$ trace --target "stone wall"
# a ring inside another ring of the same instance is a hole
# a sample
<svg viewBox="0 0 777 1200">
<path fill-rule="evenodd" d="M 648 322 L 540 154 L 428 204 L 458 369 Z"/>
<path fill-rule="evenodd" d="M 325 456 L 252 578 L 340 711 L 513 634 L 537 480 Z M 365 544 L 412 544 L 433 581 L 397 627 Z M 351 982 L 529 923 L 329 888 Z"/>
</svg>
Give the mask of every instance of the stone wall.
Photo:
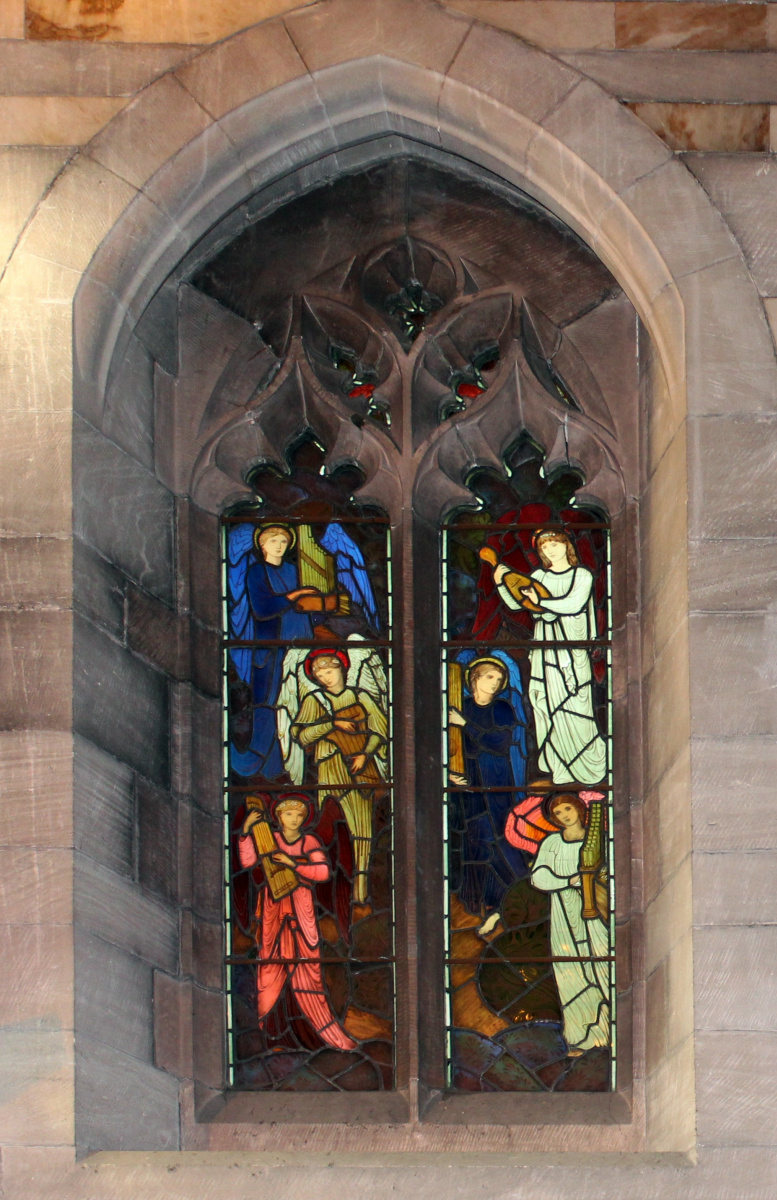
<svg viewBox="0 0 777 1200">
<path fill-rule="evenodd" d="M 777 7 L 771 4 L 614 3 L 582 0 L 396 0 L 269 2 L 5 0 L 0 19 L 0 188 L 1 467 L 2 779 L 0 918 L 6 981 L 0 992 L 0 1131 L 4 1197 L 130 1197 L 340 1193 L 562 1197 L 620 1195 L 756 1200 L 777 1186 L 775 1137 L 774 836 L 768 815 L 775 730 L 772 630 L 777 538 L 772 491 L 777 373 L 769 321 L 777 316 L 771 105 L 777 102 Z M 330 156 L 344 165 L 384 135 L 401 135 L 478 164 L 538 199 L 583 236 L 612 270 L 641 316 L 645 443 L 641 564 L 631 565 L 641 611 L 631 632 L 644 666 L 632 703 L 645 717 L 629 738 L 644 763 L 633 848 L 634 911 L 644 914 L 632 959 L 640 997 L 634 1051 L 644 1056 L 645 1096 L 629 1126 L 471 1127 L 463 1139 L 416 1124 L 390 1129 L 197 1123 L 197 1088 L 215 1081 L 207 1039 L 218 1035 L 220 979 L 211 972 L 218 917 L 207 881 L 219 864 L 193 866 L 191 846 L 212 846 L 219 833 L 202 749 L 218 728 L 213 562 L 183 575 L 179 566 L 215 536 L 210 517 L 184 499 L 154 455 L 155 372 L 175 373 L 176 345 L 158 341 L 172 293 L 158 290 L 206 231 L 256 192 Z M 211 580 L 191 595 L 180 578 Z"/>
</svg>

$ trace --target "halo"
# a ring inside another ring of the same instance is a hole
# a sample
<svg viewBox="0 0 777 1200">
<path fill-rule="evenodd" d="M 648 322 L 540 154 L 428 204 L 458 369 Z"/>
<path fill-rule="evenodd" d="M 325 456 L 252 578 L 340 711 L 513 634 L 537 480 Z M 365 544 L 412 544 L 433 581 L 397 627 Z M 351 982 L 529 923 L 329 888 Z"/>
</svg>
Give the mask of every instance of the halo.
<svg viewBox="0 0 777 1200">
<path fill-rule="evenodd" d="M 506 688 L 509 681 L 509 671 L 507 666 L 503 660 L 495 656 L 484 655 L 474 659 L 465 667 L 465 678 L 467 686 L 472 692 L 471 679 L 471 673 L 474 667 L 481 664 L 489 664 L 498 667 L 504 676 L 504 683 L 500 691 Z"/>
<path fill-rule="evenodd" d="M 346 675 L 350 668 L 350 659 L 348 654 L 344 649 L 336 647 L 322 647 L 313 649 L 309 652 L 304 661 L 304 668 L 305 674 L 310 681 L 315 681 L 315 677 L 312 670 L 314 662 L 321 657 L 336 658 L 340 661 L 345 675 Z"/>
<path fill-rule="evenodd" d="M 285 531 L 289 535 L 290 539 L 287 551 L 295 546 L 297 538 L 295 528 L 282 522 L 269 521 L 256 528 L 253 536 L 253 540 L 256 551 L 261 554 L 260 535 L 265 531 L 269 529 L 277 529 Z"/>
</svg>

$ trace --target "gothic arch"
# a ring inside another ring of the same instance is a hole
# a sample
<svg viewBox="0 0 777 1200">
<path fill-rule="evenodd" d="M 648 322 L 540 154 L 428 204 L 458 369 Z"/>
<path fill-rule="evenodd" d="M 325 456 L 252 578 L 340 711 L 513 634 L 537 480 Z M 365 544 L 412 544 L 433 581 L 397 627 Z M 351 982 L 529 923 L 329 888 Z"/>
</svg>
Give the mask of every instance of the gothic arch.
<svg viewBox="0 0 777 1200">
<path fill-rule="evenodd" d="M 777 391 L 772 343 L 756 292 L 732 235 L 695 180 L 637 120 L 589 80 L 516 38 L 447 12 L 426 0 L 387 5 L 375 0 L 356 6 L 325 0 L 313 8 L 262 24 L 203 52 L 187 66 L 154 82 L 66 167 L 36 211 L 18 244 L 2 285 L 7 295 L 21 294 L 23 272 L 34 267 L 48 299 L 74 304 L 74 348 L 52 309 L 48 371 L 66 389 L 72 376 L 75 407 L 96 430 L 103 427 L 106 399 L 138 326 L 150 345 L 161 324 L 153 316 L 174 301 L 176 273 L 216 225 L 233 213 L 238 226 L 310 184 L 381 158 L 398 138 L 478 165 L 533 197 L 575 230 L 599 255 L 632 299 L 655 349 L 650 386 L 644 494 L 646 574 L 657 576 L 668 530 L 665 491 L 686 496 L 689 469 L 698 471 L 686 445 L 701 417 L 731 412 L 770 413 Z M 600 1149 L 688 1149 L 694 1124 L 677 1118 L 693 1111 L 692 1039 L 687 1037 L 659 1063 L 647 1092 L 647 1130 L 601 1132 Z M 687 633 L 679 632 L 673 672 L 652 685 L 646 678 L 646 776 L 650 782 L 681 758 L 691 730 Z M 147 450 L 151 413 L 134 403 L 143 389 L 122 389 L 112 427 Z M 689 923 L 688 894 L 664 892 L 645 916 L 648 966 L 661 953 L 660 906 L 672 905 L 680 925 Z M 51 524 L 69 534 L 67 467 L 59 461 Z M 673 513 L 673 579 L 685 579 L 684 513 Z M 555 1146 L 553 1137 L 528 1127 L 508 1145 Z M 748 341 L 732 343 L 727 320 L 733 311 L 747 315 L 737 326 Z M 175 360 L 175 346 L 157 345 L 154 353 Z M 678 724 L 668 759 L 668 723 Z"/>
</svg>

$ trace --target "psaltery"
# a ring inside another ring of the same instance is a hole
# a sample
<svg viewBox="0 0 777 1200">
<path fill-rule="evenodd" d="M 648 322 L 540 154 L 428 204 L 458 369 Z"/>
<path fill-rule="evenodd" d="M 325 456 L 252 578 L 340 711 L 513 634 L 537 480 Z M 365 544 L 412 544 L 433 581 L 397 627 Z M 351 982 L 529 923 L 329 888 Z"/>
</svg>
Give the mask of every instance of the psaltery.
<svg viewBox="0 0 777 1200">
<path fill-rule="evenodd" d="M 584 919 L 590 920 L 598 918 L 606 922 L 609 917 L 609 899 L 606 878 L 604 847 L 604 829 L 603 806 L 601 801 L 592 801 L 590 805 L 585 837 L 580 852 L 580 870 L 582 893 L 582 915 Z"/>
<path fill-rule="evenodd" d="M 270 816 L 264 798 L 256 793 L 246 797 L 246 806 L 248 810 L 258 812 L 261 819 L 252 826 L 251 831 L 258 856 L 264 871 L 271 894 L 275 900 L 279 900 L 294 891 L 299 882 L 296 872 L 284 864 L 274 862 L 272 856 L 278 852 L 278 846 L 269 824 Z"/>
<path fill-rule="evenodd" d="M 461 726 L 450 724 L 449 729 L 449 772 L 463 776 L 466 774 L 463 730 Z M 449 706 L 461 713 L 463 701 L 462 669 L 460 663 L 449 663 L 448 668 L 448 696 Z"/>
</svg>

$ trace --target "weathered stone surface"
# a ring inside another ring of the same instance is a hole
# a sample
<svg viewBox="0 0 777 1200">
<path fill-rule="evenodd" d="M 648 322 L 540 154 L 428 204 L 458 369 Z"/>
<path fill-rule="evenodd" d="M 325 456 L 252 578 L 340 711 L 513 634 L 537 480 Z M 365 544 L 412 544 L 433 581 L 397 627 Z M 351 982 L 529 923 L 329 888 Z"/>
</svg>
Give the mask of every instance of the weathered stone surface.
<svg viewBox="0 0 777 1200">
<path fill-rule="evenodd" d="M 689 600 L 691 610 L 713 612 L 727 611 L 740 612 L 772 610 L 777 599 L 777 538 L 741 538 L 693 540 L 689 542 Z"/>
<path fill-rule="evenodd" d="M 0 607 L 15 607 L 30 604 L 69 607 L 72 592 L 72 542 L 67 538 L 7 538 L 0 540 Z"/>
<path fill-rule="evenodd" d="M 125 609 L 124 595 L 127 584 L 126 578 L 102 556 L 78 538 L 74 538 L 72 555 L 73 577 L 72 584 L 74 609 L 79 614 L 105 630 L 118 640 L 124 641 Z"/>
<path fill-rule="evenodd" d="M 35 731 L 0 732 L 0 843 L 4 846 L 29 846 L 71 847 L 73 842 L 73 806 L 72 799 L 73 765 L 73 741 L 71 732 Z"/>
<path fill-rule="evenodd" d="M 212 119 L 172 75 L 164 75 L 153 88 L 145 90 L 128 104 L 121 117 L 107 130 L 92 141 L 87 153 L 118 176 L 139 188 L 165 163 L 209 125 Z"/>
<path fill-rule="evenodd" d="M 501 0 L 445 0 L 446 6 L 469 15 L 486 24 L 512 32 L 534 45 L 553 50 L 598 49 L 610 49 L 614 47 L 614 4 L 598 1 L 593 3 L 581 0 L 571 5 L 563 0 L 515 0 L 507 5 Z"/>
<path fill-rule="evenodd" d="M 218 756 L 213 754 L 212 748 L 221 742 L 222 734 L 222 710 L 219 702 L 204 697 L 192 691 L 191 700 L 192 753 L 192 795 L 199 806 L 215 816 L 222 811 L 222 765 Z"/>
<path fill-rule="evenodd" d="M 169 771 L 168 687 L 164 677 L 80 617 L 75 617 L 73 725 L 77 732 L 154 781 L 165 784 Z"/>
<path fill-rule="evenodd" d="M 210 817 L 203 813 L 195 810 L 193 817 L 192 835 L 193 841 L 193 898 L 194 910 L 198 915 L 214 921 L 218 921 L 222 914 L 222 897 L 223 853 L 221 823 L 217 817 Z"/>
<path fill-rule="evenodd" d="M 154 364 L 150 353 L 136 337 L 132 336 L 123 355 L 118 374 L 113 379 L 107 393 L 102 428 L 108 437 L 149 470 L 154 471 Z"/>
<path fill-rule="evenodd" d="M 777 614 L 693 614 L 690 618 L 692 725 L 695 737 L 735 737 L 774 734 L 777 730 L 777 714 L 774 703 L 774 690 L 777 680 Z"/>
<path fill-rule="evenodd" d="M 135 867 L 135 812 L 134 775 L 131 769 L 82 737 L 76 735 L 74 745 L 75 752 L 73 785 L 74 817 L 74 839 L 75 849 L 107 867 L 126 875 L 133 874 Z"/>
<path fill-rule="evenodd" d="M 14 611 L 0 611 L 0 727 L 7 729 L 69 729 L 71 720 L 71 694 L 70 667 L 72 652 L 72 618 L 69 612 L 50 610 L 32 611 L 28 610 Z"/>
<path fill-rule="evenodd" d="M 144 894 L 138 886 L 81 855 L 77 855 L 74 896 L 74 914 L 76 923 L 103 939 L 169 972 L 176 972 L 178 959 L 178 928 L 177 915 L 159 901 Z"/>
<path fill-rule="evenodd" d="M 41 195 L 68 157 L 63 150 L 23 147 L 0 149 L 0 210 L 2 217 L 0 224 L 0 262 L 4 263 L 9 256 L 15 243 Z M 11 47 L 0 42 L 0 88 L 6 79 L 1 62 L 10 49 L 12 54 L 18 54 L 24 44 Z"/>
<path fill-rule="evenodd" d="M 73 931 L 70 925 L 51 925 L 21 924 L 0 926 L 0 950 L 6 979 L 10 985 L 0 990 L 0 1028 L 14 1025 L 21 1028 L 26 1023 L 45 1019 L 49 1024 L 57 1023 L 65 1030 L 73 1027 Z"/>
<path fill-rule="evenodd" d="M 103 3 L 75 8 L 66 0 L 29 0 L 27 7 L 27 36 L 36 39 L 98 40 L 109 42 L 150 43 L 209 43 L 228 36 L 245 27 L 267 19 L 290 8 L 300 8 L 313 0 L 222 0 L 214 5 L 213 0 L 188 0 L 150 10 L 145 0 L 126 0 L 119 6 Z"/>
<path fill-rule="evenodd" d="M 669 767 L 646 797 L 643 806 L 643 885 L 645 901 L 650 902 L 667 882 L 690 852 L 692 844 L 692 830 L 689 798 L 690 790 L 690 750 L 686 747 Z"/>
<path fill-rule="evenodd" d="M 2 1125 L 4 1142 L 25 1145 L 73 1145 L 73 1035 L 53 1017 L 25 1019 L 5 1027 L 0 1032 L 0 1119 Z"/>
<path fill-rule="evenodd" d="M 95 935 L 77 927 L 75 933 L 75 1025 L 78 1039 L 82 1036 L 98 1041 L 146 1062 L 152 1062 L 152 969 L 148 964 Z"/>
<path fill-rule="evenodd" d="M 0 37 L 7 39 L 23 39 L 25 35 L 25 0 L 6 0 L 0 18 Z"/>
<path fill-rule="evenodd" d="M 641 50 L 637 53 L 595 51 L 559 54 L 568 65 L 587 75 L 620 99 L 635 101 L 672 101 L 738 103 L 777 103 L 777 76 L 774 71 L 777 57 L 773 51 L 725 52 Z"/>
<path fill-rule="evenodd" d="M 127 592 L 126 618 L 127 642 L 131 649 L 148 660 L 172 678 L 179 679 L 186 678 L 189 672 L 189 622 L 160 601 L 137 587 L 130 585 Z"/>
<path fill-rule="evenodd" d="M 224 1074 L 223 1049 L 224 1042 L 223 1033 L 224 1008 L 222 993 L 213 991 L 207 991 L 195 985 L 192 990 L 194 1028 L 196 1032 L 194 1043 L 194 1057 L 193 1066 L 195 1078 L 200 1082 L 215 1088 L 223 1086 Z"/>
<path fill-rule="evenodd" d="M 173 514 L 172 497 L 149 472 L 77 416 L 74 425 L 73 491 L 75 500 L 75 531 L 78 536 L 147 589 L 168 603 L 172 602 Z"/>
<path fill-rule="evenodd" d="M 223 987 L 224 922 L 209 922 L 196 917 L 193 922 L 193 970 L 197 981 L 206 988 L 218 989 Z"/>
<path fill-rule="evenodd" d="M 143 45 L 93 43 L 76 40 L 48 41 L 25 40 L 14 45 L 0 42 L 0 94 L 62 96 L 129 96 L 149 83 L 160 74 L 173 68 L 197 52 L 186 45 Z M 2 13 L 15 4 L 23 5 L 23 0 L 4 0 Z"/>
<path fill-rule="evenodd" d="M 14 847 L 0 849 L 0 925 L 68 924 L 70 918 L 72 889 L 72 851 L 68 849 Z"/>
<path fill-rule="evenodd" d="M 665 959 L 691 926 L 691 859 L 686 859 L 647 908 L 645 914 L 645 971 L 649 975 L 661 961 Z"/>
<path fill-rule="evenodd" d="M 695 852 L 693 858 L 693 901 L 694 923 L 698 925 L 749 925 L 772 924 L 777 923 L 777 894 L 773 886 L 774 874 L 777 867 L 777 853 L 769 849 L 745 852 L 733 851 L 723 854 Z M 735 880 L 736 886 L 729 888 L 724 885 L 727 880 Z"/>
<path fill-rule="evenodd" d="M 0 536 L 32 537 L 40 535 L 69 536 L 71 528 L 70 474 L 71 444 L 71 416 L 66 411 L 3 412 L 1 425 L 0 461 Z M 45 445 L 46 487 L 40 487 L 41 462 L 30 449 Z"/>
<path fill-rule="evenodd" d="M 764 1033 L 736 1032 L 696 1033 L 697 1128 L 699 1140 L 705 1144 L 774 1146 L 777 1142 L 777 1126 L 774 1121 L 772 1093 L 769 1086 L 758 1086 L 756 1081 L 774 1078 L 777 1067 L 777 1034 L 773 1031 Z"/>
<path fill-rule="evenodd" d="M 0 96 L 0 143 L 6 146 L 45 146 L 70 147 L 83 145 L 96 135 L 128 102 L 122 97 L 89 97 L 9 96 Z"/>
<path fill-rule="evenodd" d="M 678 757 L 690 738 L 691 726 L 691 710 L 689 698 L 689 650 L 687 628 L 683 624 L 671 638 L 644 681 L 645 721 L 645 779 L 648 787 L 652 787 Z"/>
<path fill-rule="evenodd" d="M 177 804 L 169 794 L 140 780 L 137 791 L 139 840 L 138 851 L 138 879 L 144 887 L 170 901 L 176 901 L 178 892 L 177 854 L 178 850 L 178 821 Z"/>
<path fill-rule="evenodd" d="M 197 619 L 205 626 L 220 630 L 221 622 L 221 597 L 219 527 L 215 517 L 192 504 L 188 508 L 189 555 L 191 586 L 191 608 Z"/>
<path fill-rule="evenodd" d="M 179 1143 L 178 1086 L 174 1078 L 131 1056 L 82 1036 L 78 1041 L 76 1055 L 76 1084 L 78 1101 L 76 1111 L 76 1138 L 80 1153 L 84 1154 L 94 1149 L 136 1150 L 177 1150 Z"/>
<path fill-rule="evenodd" d="M 159 971 L 154 971 L 154 1060 L 156 1066 L 180 1078 L 193 1078 L 192 1060 L 193 1042 L 192 1011 L 192 982 L 173 978 Z"/>
<path fill-rule="evenodd" d="M 736 927 L 721 928 L 709 927 L 697 929 L 694 934 L 695 1020 L 697 1030 L 748 1030 L 773 1031 L 777 1023 L 777 925 L 748 928 Z"/>
<path fill-rule="evenodd" d="M 726 736 L 720 739 L 694 739 L 692 745 L 694 845 L 698 851 L 740 851 L 768 849 L 777 850 L 777 830 L 772 819 L 774 802 L 774 781 L 777 776 L 777 747 L 772 737 L 741 738 Z M 736 812 L 736 819 L 732 821 L 732 811 Z"/>
<path fill-rule="evenodd" d="M 775 196 L 775 184 L 777 180 L 777 168 L 771 160 L 734 156 L 717 156 L 713 158 L 689 156 L 686 163 L 697 177 L 730 226 L 740 245 L 761 294 L 770 297 L 777 293 L 777 235 L 774 230 L 777 217 L 777 200 Z"/>
<path fill-rule="evenodd" d="M 755 537 L 760 538 L 777 536 L 777 510 L 763 503 L 763 497 L 770 494 L 777 458 L 777 421 L 769 416 L 707 418 L 691 422 L 689 432 L 689 533 L 695 538 Z"/>
</svg>

